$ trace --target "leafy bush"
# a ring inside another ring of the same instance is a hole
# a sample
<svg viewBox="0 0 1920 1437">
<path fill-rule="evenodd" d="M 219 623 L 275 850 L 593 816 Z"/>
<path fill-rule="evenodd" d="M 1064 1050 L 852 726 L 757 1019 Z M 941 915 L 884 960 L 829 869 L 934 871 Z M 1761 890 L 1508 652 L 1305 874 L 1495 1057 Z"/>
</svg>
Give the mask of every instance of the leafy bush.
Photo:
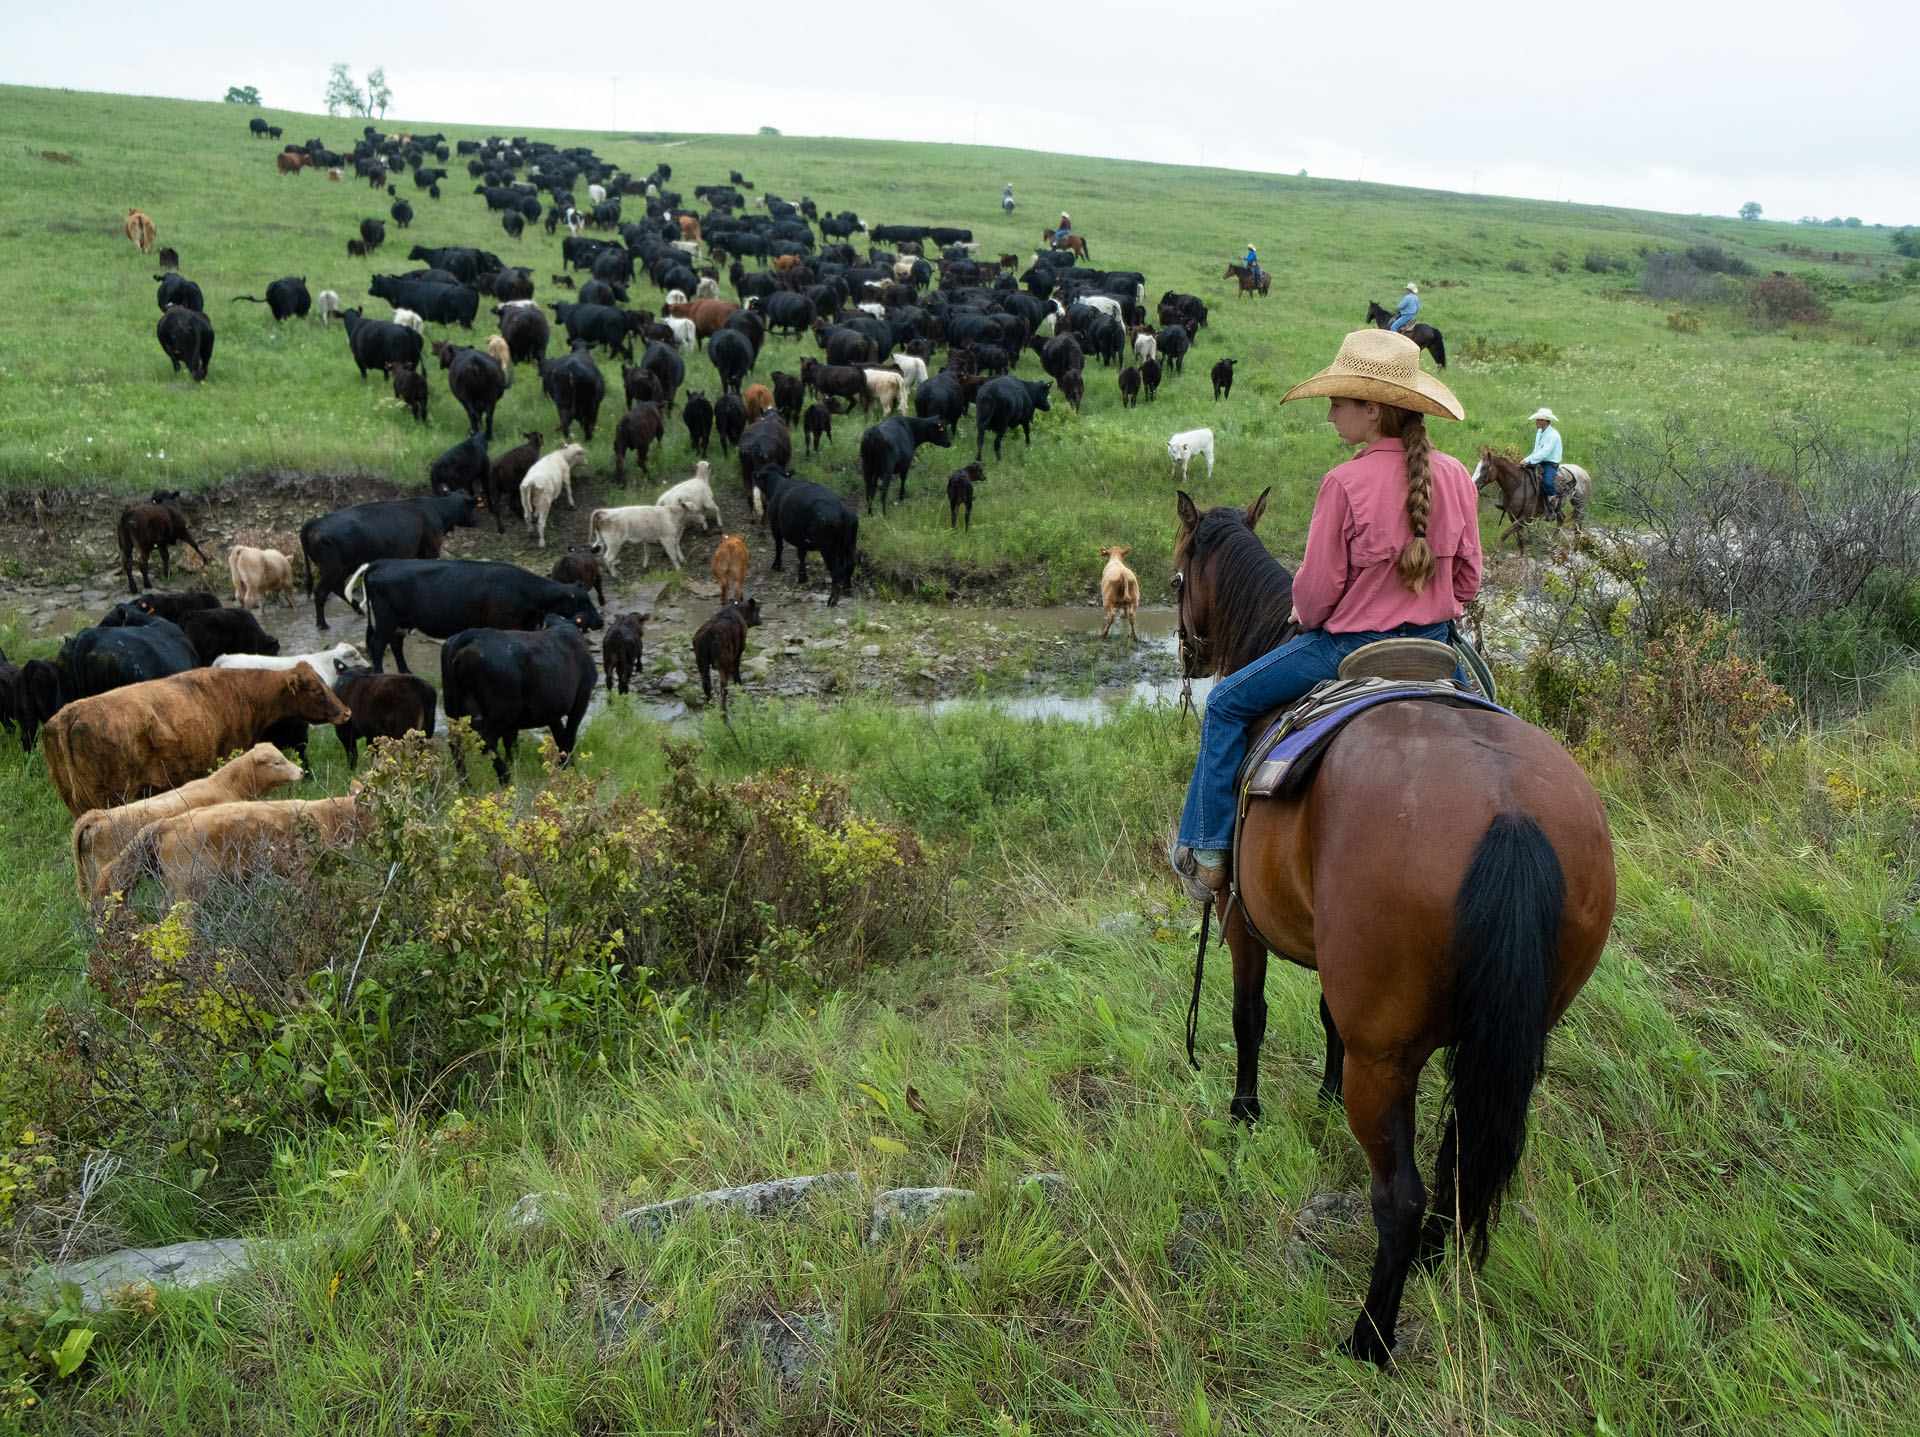
<svg viewBox="0 0 1920 1437">
<path fill-rule="evenodd" d="M 1703 321 L 1699 314 L 1688 311 L 1670 312 L 1666 317 L 1666 326 L 1669 330 L 1677 332 L 1696 332 L 1701 329 Z"/>
<path fill-rule="evenodd" d="M 1548 259 L 1548 267 L 1551 272 L 1557 274 L 1563 274 L 1569 272 L 1570 264 L 1568 256 L 1561 252 L 1556 252 Z"/>
<path fill-rule="evenodd" d="M 1717 245 L 1699 244 L 1688 247 L 1685 255 L 1687 262 L 1702 272 L 1740 276 L 1753 274 L 1753 266 L 1736 256 L 1729 256 Z"/>
<path fill-rule="evenodd" d="M 1507 268 L 1510 272 L 1523 274 L 1528 273 L 1528 267 L 1525 261 L 1516 257 L 1508 261 Z"/>
<path fill-rule="evenodd" d="M 1477 334 L 1470 337 L 1460 352 L 1460 359 L 1485 363 L 1500 362 L 1546 364 L 1557 362 L 1561 357 L 1561 351 L 1548 340 L 1497 340 Z"/>
<path fill-rule="evenodd" d="M 1790 322 L 1803 323 L 1822 323 L 1831 313 L 1807 284 L 1781 271 L 1777 271 L 1755 282 L 1749 293 L 1749 307 L 1751 315 L 1757 322 L 1780 325 Z"/>
<path fill-rule="evenodd" d="M 1725 302 L 1732 294 L 1727 282 L 1721 275 L 1694 265 L 1686 256 L 1663 250 L 1654 250 L 1646 254 L 1640 290 L 1649 297 L 1664 300 L 1678 300 L 1693 304 Z"/>
<path fill-rule="evenodd" d="M 1601 249 L 1589 249 L 1583 260 L 1583 268 L 1591 273 L 1602 274 L 1610 272 L 1630 273 L 1632 268 L 1631 261 L 1623 255 L 1614 255 Z"/>
<path fill-rule="evenodd" d="M 1904 228 L 1892 232 L 1891 245 L 1895 252 L 1907 258 L 1920 260 L 1920 229 Z"/>
</svg>

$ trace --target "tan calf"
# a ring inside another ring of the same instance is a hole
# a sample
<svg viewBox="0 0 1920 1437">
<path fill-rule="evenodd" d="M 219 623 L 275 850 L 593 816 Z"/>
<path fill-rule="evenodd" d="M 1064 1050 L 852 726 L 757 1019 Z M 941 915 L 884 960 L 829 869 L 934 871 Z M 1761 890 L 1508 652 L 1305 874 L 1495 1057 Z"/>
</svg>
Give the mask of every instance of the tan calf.
<svg viewBox="0 0 1920 1437">
<path fill-rule="evenodd" d="M 229 571 L 237 606 L 243 609 L 258 608 L 263 617 L 266 597 L 279 592 L 288 608 L 294 607 L 294 580 L 289 556 L 276 549 L 258 548 L 237 544 L 229 548 Z"/>
<path fill-rule="evenodd" d="M 1137 575 L 1122 561 L 1130 551 L 1130 546 L 1104 547 L 1100 552 L 1108 560 L 1101 577 L 1101 596 L 1105 619 L 1102 634 L 1104 640 L 1117 618 L 1124 615 L 1133 641 L 1138 641 L 1136 618 L 1140 595 Z"/>
<path fill-rule="evenodd" d="M 159 878 L 172 903 L 197 896 L 214 879 L 243 883 L 269 873 L 289 876 L 306 866 L 319 849 L 345 846 L 353 842 L 356 813 L 354 796 L 327 799 L 223 803 L 152 821 L 138 831 L 98 881 L 104 894 L 120 893 L 124 903 L 145 873 Z"/>
<path fill-rule="evenodd" d="M 749 554 L 742 536 L 729 534 L 723 536 L 711 560 L 711 572 L 721 588 L 720 601 L 724 604 L 744 598 L 744 581 L 749 567 Z"/>
</svg>

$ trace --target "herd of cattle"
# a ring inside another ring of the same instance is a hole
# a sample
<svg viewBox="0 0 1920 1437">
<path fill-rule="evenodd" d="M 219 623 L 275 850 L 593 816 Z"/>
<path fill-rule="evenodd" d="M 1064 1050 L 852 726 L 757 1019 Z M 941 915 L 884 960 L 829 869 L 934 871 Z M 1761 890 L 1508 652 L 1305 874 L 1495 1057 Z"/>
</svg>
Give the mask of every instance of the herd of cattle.
<svg viewBox="0 0 1920 1437">
<path fill-rule="evenodd" d="M 642 656 L 644 617 L 628 613 L 607 624 L 596 605 L 625 545 L 657 546 L 679 568 L 686 531 L 720 527 L 708 456 L 715 436 L 773 544 L 775 571 L 792 545 L 802 585 L 811 551 L 827 570 L 830 604 L 852 590 L 861 515 L 842 493 L 794 472 L 793 429 L 812 458 L 854 407 L 881 410 L 858 444 L 866 514 L 902 499 L 919 448 L 946 447 L 971 412 L 977 455 L 948 478 L 950 524 L 969 523 L 990 434 L 996 461 L 1010 430 L 1026 438 L 1056 391 L 1079 409 L 1089 357 L 1112 369 L 1127 408 L 1179 373 L 1208 312 L 1197 296 L 1165 293 L 1149 321 L 1140 272 L 1090 270 L 1065 252 L 984 259 L 966 228 L 881 224 L 764 194 L 749 206 L 745 178 L 693 190 L 704 210 L 685 207 L 665 163 L 642 178 L 601 161 L 589 149 L 494 137 L 454 147 L 510 240 L 540 222 L 564 236 L 551 285 L 572 297 L 540 307 L 532 270 L 476 246 L 412 246 L 413 271 L 369 276 L 365 292 L 394 311 L 382 320 L 287 275 L 253 297 L 274 319 L 339 319 L 358 374 L 382 373 L 414 419 L 429 422 L 431 352 L 469 433 L 430 464 L 426 495 L 354 505 L 307 521 L 298 540 L 318 629 L 335 594 L 366 617 L 366 654 L 349 645 L 288 656 L 252 613 L 276 593 L 293 603 L 293 558 L 275 550 L 235 546 L 227 556 L 237 607 L 207 592 L 151 593 L 150 554 L 170 578 L 172 545 L 197 547 L 179 492 L 160 490 L 119 517 L 120 564 L 133 598 L 64 643 L 55 659 L 0 665 L 0 718 L 45 747 L 49 773 L 76 820 L 75 854 L 84 892 L 124 888 L 128 862 L 156 865 L 175 894 L 191 884 L 165 857 L 185 842 L 200 873 L 239 861 L 244 836 L 336 835 L 350 827 L 351 797 L 326 810 L 261 800 L 288 773 L 252 753 L 214 774 L 221 756 L 263 744 L 305 755 L 310 725 L 332 724 L 352 765 L 362 741 L 435 730 L 436 710 L 469 719 L 504 780 L 519 731 L 545 726 L 568 754 L 601 674 L 585 634 L 603 629 L 604 682 L 626 692 Z M 596 353 L 618 360 L 623 413 L 611 433 L 616 480 L 632 455 L 643 476 L 677 416 L 698 467 L 651 504 L 592 510 L 586 536 L 545 578 L 517 564 L 441 558 L 450 531 L 515 516 L 543 548 L 549 516 L 595 441 L 608 384 Z M 370 127 L 348 153 L 314 140 L 279 152 L 282 175 L 312 168 L 388 191 L 390 221 L 404 230 L 415 218 L 397 183 L 437 201 L 455 155 L 443 135 L 385 136 Z M 760 606 L 745 595 L 745 540 L 725 534 L 711 557 L 723 604 L 693 638 L 704 688 L 719 679 L 723 709 Z M 203 292 L 162 248 L 158 340 L 174 368 L 206 380 L 214 341 Z M 535 430 L 504 452 L 491 449 L 495 408 L 526 365 L 554 406 L 557 447 Z M 821 353 L 753 383 L 769 335 L 810 336 Z M 402 643 L 415 633 L 443 640 L 441 692 L 409 672 Z M 428 341 L 427 325 L 472 329 L 487 301 L 498 328 L 480 345 Z M 385 221 L 367 218 L 348 249 L 375 256 L 386 242 Z M 1102 586 L 1110 617 L 1137 604 L 1109 569 Z M 688 389 L 688 361 L 704 351 L 717 395 Z M 1210 432 L 1177 435 L 1168 453 L 1211 452 Z M 128 236 L 150 251 L 154 222 L 129 215 Z M 656 309 L 632 304 L 640 274 L 661 294 Z M 1231 392 L 1233 360 L 1214 366 L 1214 398 Z M 1016 371 L 1030 353 L 1047 378 L 1024 380 Z"/>
</svg>

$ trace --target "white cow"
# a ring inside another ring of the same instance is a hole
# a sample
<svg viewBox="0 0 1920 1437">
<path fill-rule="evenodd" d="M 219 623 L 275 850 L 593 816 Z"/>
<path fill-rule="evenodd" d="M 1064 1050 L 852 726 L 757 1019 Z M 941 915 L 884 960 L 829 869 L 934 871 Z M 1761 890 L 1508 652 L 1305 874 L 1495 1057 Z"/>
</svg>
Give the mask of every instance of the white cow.
<svg viewBox="0 0 1920 1437">
<path fill-rule="evenodd" d="M 1139 364 L 1144 364 L 1149 360 L 1157 357 L 1157 340 L 1153 334 L 1144 332 L 1134 336 L 1133 347 L 1136 360 Z"/>
<path fill-rule="evenodd" d="M 1100 312 L 1111 315 L 1124 321 L 1124 315 L 1120 301 L 1112 296 L 1093 294 L 1079 295 L 1077 302 L 1082 303 Z"/>
<path fill-rule="evenodd" d="M 679 540 L 688 512 L 684 506 L 638 505 L 592 511 L 589 522 L 589 545 L 606 563 L 609 574 L 617 577 L 616 561 L 620 551 L 628 542 L 642 545 L 642 566 L 646 563 L 648 545 L 657 543 L 676 569 L 681 569 L 683 560 Z"/>
<path fill-rule="evenodd" d="M 902 375 L 903 386 L 910 394 L 913 389 L 927 381 L 928 373 L 925 361 L 916 356 L 896 352 L 892 362 Z"/>
<path fill-rule="evenodd" d="M 865 367 L 866 389 L 866 401 L 870 404 L 877 401 L 883 418 L 897 410 L 904 413 L 905 408 L 903 376 L 895 370 Z"/>
<path fill-rule="evenodd" d="M 697 329 L 693 320 L 667 315 L 661 317 L 659 322 L 667 326 L 674 334 L 676 346 L 683 352 L 691 353 L 698 347 Z"/>
<path fill-rule="evenodd" d="M 605 203 L 607 196 L 607 192 L 604 187 L 598 184 L 589 184 L 588 189 L 589 198 L 594 205 L 599 205 Z"/>
<path fill-rule="evenodd" d="M 334 685 L 342 668 L 366 666 L 368 661 L 356 646 L 343 642 L 326 650 L 292 655 L 227 654 L 216 658 L 212 667 L 235 669 L 289 670 L 304 662 L 312 667 L 321 680 L 330 687 Z"/>
<path fill-rule="evenodd" d="M 712 276 L 702 276 L 696 286 L 695 299 L 707 299 L 718 298 L 718 289 L 717 282 Z"/>
<path fill-rule="evenodd" d="M 1209 478 L 1213 474 L 1215 458 L 1214 435 L 1210 428 L 1202 428 L 1176 434 L 1168 441 L 1168 453 L 1173 464 L 1178 466 L 1181 479 L 1185 481 L 1189 459 L 1198 454 L 1205 454 Z"/>
<path fill-rule="evenodd" d="M 702 521 L 703 530 L 721 527 L 721 516 L 710 485 L 708 460 L 699 460 L 693 476 L 663 491 L 656 502 L 658 507 L 670 509 L 677 508 L 685 510 L 688 515 L 686 522 Z"/>
<path fill-rule="evenodd" d="M 334 318 L 341 310 L 340 298 L 336 291 L 328 289 L 319 292 L 314 301 L 315 309 L 324 326 L 330 326 Z"/>
<path fill-rule="evenodd" d="M 528 529 L 537 533 L 537 547 L 545 548 L 544 532 L 549 513 L 557 497 L 564 493 L 570 508 L 576 507 L 571 487 L 571 469 L 586 458 L 587 450 L 575 442 L 542 457 L 528 471 L 520 486 L 520 497 Z"/>
<path fill-rule="evenodd" d="M 396 307 L 393 312 L 392 322 L 410 328 L 418 334 L 424 335 L 424 322 L 421 316 L 417 313 L 408 309 Z"/>
</svg>

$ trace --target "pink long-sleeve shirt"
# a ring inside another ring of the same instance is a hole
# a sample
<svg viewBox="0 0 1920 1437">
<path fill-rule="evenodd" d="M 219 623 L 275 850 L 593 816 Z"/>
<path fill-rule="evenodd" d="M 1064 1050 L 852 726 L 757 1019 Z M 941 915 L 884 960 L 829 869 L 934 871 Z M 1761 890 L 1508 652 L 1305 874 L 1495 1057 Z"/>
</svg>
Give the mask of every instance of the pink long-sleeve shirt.
<svg viewBox="0 0 1920 1437">
<path fill-rule="evenodd" d="M 1294 605 L 1303 628 L 1345 633 L 1390 631 L 1404 624 L 1433 625 L 1456 618 L 1480 589 L 1482 554 L 1477 515 L 1477 496 L 1470 474 L 1459 461 L 1434 449 L 1431 453 L 1433 499 L 1427 537 L 1436 559 L 1436 575 L 1416 597 L 1399 577 L 1395 561 L 1413 536 L 1407 513 L 1404 445 L 1399 439 L 1382 439 L 1326 474 L 1311 518 L 1305 555 L 1293 583 Z"/>
</svg>

